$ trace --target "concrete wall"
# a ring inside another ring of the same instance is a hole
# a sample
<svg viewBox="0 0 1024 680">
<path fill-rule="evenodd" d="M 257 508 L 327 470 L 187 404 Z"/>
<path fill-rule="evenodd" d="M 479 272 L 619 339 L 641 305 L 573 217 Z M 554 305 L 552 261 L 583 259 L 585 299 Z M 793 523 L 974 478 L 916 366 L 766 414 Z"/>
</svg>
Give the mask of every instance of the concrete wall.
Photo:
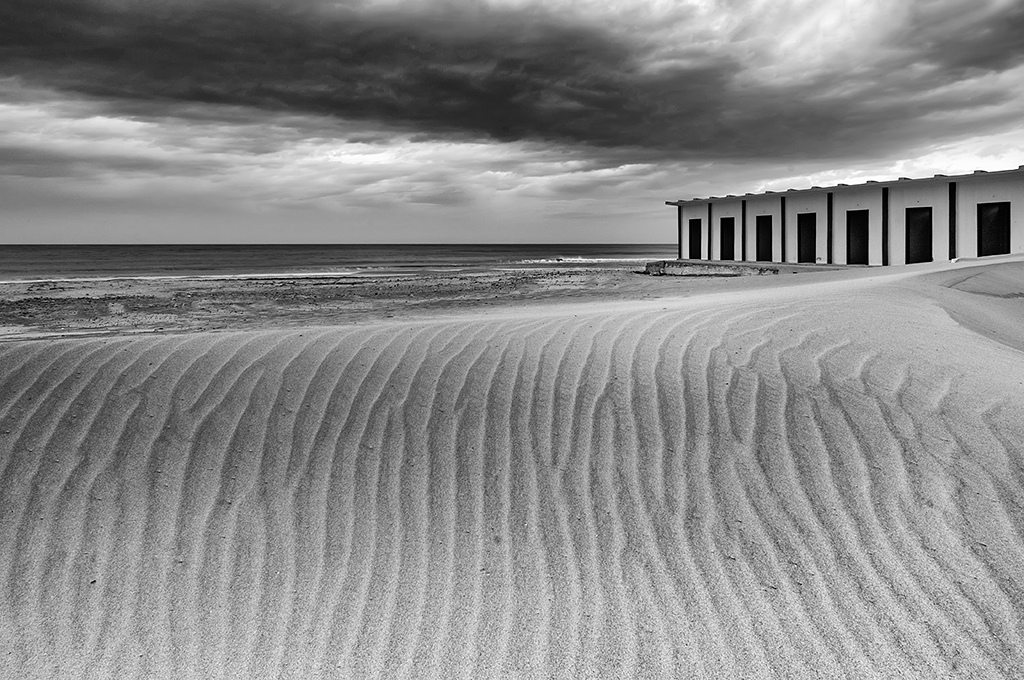
<svg viewBox="0 0 1024 680">
<path fill-rule="evenodd" d="M 978 203 L 999 202 L 1010 202 L 1010 249 L 1012 253 L 1024 252 L 1024 173 L 1009 175 L 989 175 L 985 173 L 978 173 L 968 177 L 950 178 L 957 183 L 957 257 L 978 257 L 977 242 L 978 235 L 977 208 Z"/>
<path fill-rule="evenodd" d="M 713 232 L 712 241 L 712 254 L 710 259 L 721 260 L 721 218 L 730 217 L 734 218 L 735 234 L 734 236 L 736 259 L 740 260 L 739 254 L 742 247 L 742 236 L 740 228 L 742 221 L 742 200 L 729 199 L 714 202 L 712 216 L 712 228 Z"/>
<path fill-rule="evenodd" d="M 682 250 L 684 259 L 707 259 L 707 206 L 705 202 L 700 204 L 683 206 L 683 245 Z M 690 219 L 700 219 L 702 233 L 700 253 L 689 253 L 689 227 Z"/>
<path fill-rule="evenodd" d="M 827 259 L 827 191 L 822 190 L 787 196 L 786 205 L 786 261 L 793 263 L 798 262 L 798 227 L 797 215 L 804 213 L 816 213 L 816 262 L 825 263 Z"/>
<path fill-rule="evenodd" d="M 948 259 L 949 223 L 949 179 L 938 178 L 931 180 L 921 180 L 900 184 L 890 185 L 889 193 L 889 264 L 894 265 L 906 264 L 906 208 L 919 207 L 932 207 L 932 261 Z"/>
<path fill-rule="evenodd" d="M 664 275 L 675 276 L 729 276 L 733 277 L 775 275 L 779 274 L 779 267 L 775 265 L 764 264 L 760 265 L 746 265 L 733 263 L 699 262 L 655 261 L 646 263 L 645 270 L 647 274 L 658 276 Z"/>
<path fill-rule="evenodd" d="M 869 186 L 848 188 L 840 187 L 833 189 L 834 196 L 833 211 L 834 218 L 833 227 L 833 263 L 838 264 L 847 264 L 847 211 L 868 209 L 869 213 L 869 247 L 868 256 L 870 265 L 882 265 L 882 188 Z"/>
<path fill-rule="evenodd" d="M 776 195 L 747 198 L 747 250 L 746 257 L 747 261 L 756 261 L 756 216 L 761 215 L 770 215 L 772 219 L 772 261 L 780 263 L 782 258 L 781 233 L 781 197 Z"/>
</svg>

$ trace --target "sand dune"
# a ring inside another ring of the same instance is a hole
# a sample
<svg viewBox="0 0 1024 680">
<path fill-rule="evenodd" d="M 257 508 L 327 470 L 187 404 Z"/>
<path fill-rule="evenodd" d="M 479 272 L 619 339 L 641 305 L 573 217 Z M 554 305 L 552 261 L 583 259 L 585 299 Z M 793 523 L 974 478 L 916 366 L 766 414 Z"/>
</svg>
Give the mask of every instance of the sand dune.
<svg viewBox="0 0 1024 680">
<path fill-rule="evenodd" d="M 844 278 L 651 303 L 554 306 L 423 321 L 279 331 L 0 343 L 0 662 L 9 677 L 728 677 L 778 675 L 800 677 L 1014 677 L 1024 669 L 1024 356 L 1001 338 L 1022 326 L 981 335 L 953 318 L 970 308 L 974 320 L 1001 319 L 1008 299 L 955 287 L 949 274 Z M 990 268 L 983 292 L 1006 290 L 1020 280 Z"/>
</svg>

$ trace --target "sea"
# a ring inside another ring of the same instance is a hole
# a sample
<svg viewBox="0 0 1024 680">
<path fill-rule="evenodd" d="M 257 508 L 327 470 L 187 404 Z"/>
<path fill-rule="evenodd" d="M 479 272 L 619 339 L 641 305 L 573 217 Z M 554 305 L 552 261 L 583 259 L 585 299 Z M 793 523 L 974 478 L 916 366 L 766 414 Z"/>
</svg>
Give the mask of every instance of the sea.
<svg viewBox="0 0 1024 680">
<path fill-rule="evenodd" d="M 55 281 L 72 279 L 324 277 L 413 276 L 419 273 L 468 273 L 531 268 L 605 268 L 631 266 L 642 267 L 646 261 L 675 258 L 676 244 L 652 244 L 378 245 L 311 244 L 299 245 L 0 245 L 0 281 Z"/>
</svg>

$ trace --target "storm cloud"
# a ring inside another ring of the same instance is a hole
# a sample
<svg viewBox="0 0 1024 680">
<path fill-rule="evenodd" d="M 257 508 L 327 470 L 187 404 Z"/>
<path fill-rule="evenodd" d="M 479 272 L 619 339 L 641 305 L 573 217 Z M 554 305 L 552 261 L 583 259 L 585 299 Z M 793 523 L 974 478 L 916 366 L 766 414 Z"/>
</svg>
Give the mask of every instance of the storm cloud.
<svg viewBox="0 0 1024 680">
<path fill-rule="evenodd" d="M 1019 113 L 1005 106 L 1021 94 L 983 78 L 1013 69 L 1024 61 L 1024 11 L 1018 2 L 981 11 L 955 3 L 914 4 L 915 22 L 888 35 L 867 55 L 782 82 L 758 78 L 743 56 L 744 26 L 735 27 L 705 44 L 664 45 L 653 26 L 609 26 L 528 6 L 509 10 L 487 6 L 427 5 L 411 10 L 260 1 L 94 2 L 63 0 L 7 0 L 0 10 L 0 73 L 37 85 L 104 100 L 116 112 L 158 117 L 177 104 L 179 115 L 215 115 L 216 107 L 244 107 L 255 120 L 263 113 L 295 113 L 369 122 L 442 139 L 533 140 L 602 149 L 635 148 L 638 160 L 686 155 L 704 158 L 823 158 L 872 153 L 895 143 L 909 145 L 937 131 L 916 124 L 923 118 L 945 113 L 944 132 L 961 135 L 973 125 L 1006 123 Z"/>
<path fill-rule="evenodd" d="M 660 236 L 665 199 L 921 174 L 1007 168 L 1024 162 L 1024 5 L 1018 1 L 892 0 L 829 4 L 813 0 L 275 0 L 3 0 L 0 4 L 0 199 L 18 214 L 0 212 L 0 231 L 26 241 L 39 239 L 27 215 L 46 216 L 50 237 L 59 239 L 65 223 L 89 216 L 97 234 L 134 239 L 145 224 L 173 224 L 176 211 L 187 212 L 194 239 L 220 233 L 229 215 L 242 231 L 261 223 L 262 239 L 280 239 L 279 220 L 304 216 L 286 238 L 347 240 L 496 239 L 617 240 L 621 224 L 642 225 L 644 239 L 671 240 L 671 218 Z M 146 240 L 179 237 L 175 228 Z M 137 223 L 108 215 L 139 215 Z"/>
</svg>

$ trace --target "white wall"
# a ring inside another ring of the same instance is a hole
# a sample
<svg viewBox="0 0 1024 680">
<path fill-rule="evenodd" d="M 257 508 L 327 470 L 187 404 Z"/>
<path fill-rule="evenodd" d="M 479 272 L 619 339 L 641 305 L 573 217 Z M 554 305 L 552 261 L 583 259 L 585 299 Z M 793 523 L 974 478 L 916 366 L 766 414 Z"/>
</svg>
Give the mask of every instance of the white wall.
<svg viewBox="0 0 1024 680">
<path fill-rule="evenodd" d="M 978 203 L 999 202 L 1010 202 L 1010 248 L 1012 253 L 1024 252 L 1024 172 L 1005 175 L 990 175 L 982 172 L 968 177 L 952 178 L 958 184 L 957 218 L 957 253 L 959 257 L 977 257 L 978 252 L 977 245 L 978 234 L 977 207 Z"/>
<path fill-rule="evenodd" d="M 711 259 L 717 260 L 721 259 L 721 218 L 726 217 L 734 218 L 735 235 L 734 233 L 735 253 L 739 253 L 742 247 L 742 236 L 740 229 L 742 218 L 742 201 L 730 199 L 723 201 L 714 201 L 712 215 L 712 227 L 713 231 Z M 737 260 L 742 258 L 736 256 Z"/>
<path fill-rule="evenodd" d="M 827 259 L 827 191 L 821 190 L 792 195 L 788 195 L 786 199 L 786 261 L 796 263 L 798 258 L 797 248 L 798 240 L 797 215 L 804 213 L 816 213 L 816 262 L 826 263 Z"/>
<path fill-rule="evenodd" d="M 781 193 L 713 200 L 712 221 L 708 224 L 708 200 L 682 207 L 682 256 L 688 259 L 721 259 L 721 217 L 734 217 L 736 227 L 735 241 L 737 259 L 756 261 L 756 220 L 758 215 L 771 215 L 773 229 L 772 260 L 782 262 L 782 223 L 786 224 L 786 262 L 796 262 L 798 237 L 797 214 L 816 213 L 816 262 L 828 262 L 827 193 L 833 192 L 833 228 L 832 261 L 837 264 L 846 264 L 846 220 L 848 211 L 868 209 L 869 213 L 869 265 L 881 265 L 883 260 L 882 223 L 882 203 L 883 185 L 889 189 L 888 261 L 890 265 L 906 264 L 906 208 L 929 206 L 932 210 L 932 258 L 943 261 L 949 254 L 949 183 L 957 181 L 957 254 L 961 257 L 976 257 L 978 236 L 977 207 L 979 203 L 1010 202 L 1011 253 L 1024 253 L 1024 166 L 1019 171 L 1007 173 L 978 173 L 967 176 L 933 178 L 811 190 L 785 195 L 786 211 L 782 216 Z M 689 222 L 697 218 L 701 225 L 701 253 L 689 253 Z M 746 220 L 743 214 L 743 200 L 746 200 Z M 745 221 L 746 239 L 741 231 Z"/>
<path fill-rule="evenodd" d="M 747 199 L 747 261 L 756 261 L 756 216 L 761 215 L 770 215 L 772 219 L 772 260 L 779 263 L 782 258 L 781 233 L 781 199 L 779 195 L 766 195 Z"/>
<path fill-rule="evenodd" d="M 890 265 L 906 265 L 906 207 L 932 207 L 932 255 L 933 261 L 948 259 L 949 220 L 949 179 L 937 178 L 933 180 L 920 180 L 901 184 L 889 185 L 889 225 Z"/>
<path fill-rule="evenodd" d="M 683 206 L 683 259 L 707 259 L 707 203 L 701 203 L 699 204 Z M 701 220 L 701 253 L 689 253 L 689 223 L 690 219 L 697 219 Z"/>
<path fill-rule="evenodd" d="M 833 211 L 833 263 L 840 264 L 847 264 L 847 211 L 869 209 L 869 265 L 882 265 L 882 187 L 869 187 L 834 188 Z"/>
</svg>

